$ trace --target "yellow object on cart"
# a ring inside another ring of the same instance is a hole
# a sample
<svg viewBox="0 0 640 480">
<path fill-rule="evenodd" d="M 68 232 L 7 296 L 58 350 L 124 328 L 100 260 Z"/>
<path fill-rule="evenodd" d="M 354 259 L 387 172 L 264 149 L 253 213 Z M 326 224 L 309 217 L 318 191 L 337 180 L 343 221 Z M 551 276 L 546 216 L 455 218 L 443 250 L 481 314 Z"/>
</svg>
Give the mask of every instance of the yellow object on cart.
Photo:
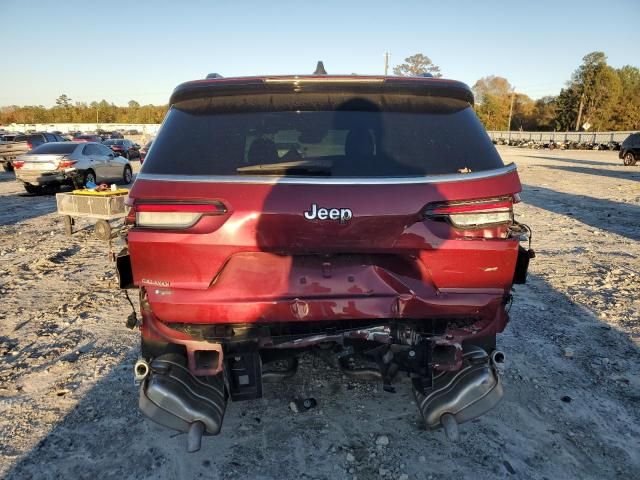
<svg viewBox="0 0 640 480">
<path fill-rule="evenodd" d="M 92 190 L 84 189 L 73 190 L 72 193 L 74 195 L 82 195 L 103 196 L 124 195 L 129 193 L 129 190 L 124 188 L 120 188 L 114 191 L 110 190 L 100 191 L 100 192 Z"/>
</svg>

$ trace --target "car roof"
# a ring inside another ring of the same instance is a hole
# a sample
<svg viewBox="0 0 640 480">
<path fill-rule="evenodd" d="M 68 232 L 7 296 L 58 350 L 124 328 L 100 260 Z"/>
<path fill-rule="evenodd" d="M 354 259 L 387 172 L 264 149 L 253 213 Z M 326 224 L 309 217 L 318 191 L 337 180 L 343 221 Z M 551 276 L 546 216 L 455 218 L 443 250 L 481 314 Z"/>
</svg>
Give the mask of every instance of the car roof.
<svg viewBox="0 0 640 480">
<path fill-rule="evenodd" d="M 46 145 L 48 146 L 57 144 L 66 145 L 75 145 L 76 147 L 81 145 L 85 145 L 90 142 L 86 142 L 78 143 L 80 142 L 61 141 L 57 141 L 53 142 L 47 142 L 40 145 Z"/>
<path fill-rule="evenodd" d="M 182 83 L 175 88 L 170 99 L 170 104 L 174 104 L 187 100 L 210 97 L 266 93 L 327 92 L 340 92 L 349 91 L 355 93 L 385 93 L 389 94 L 402 93 L 452 98 L 468 102 L 473 106 L 474 100 L 473 92 L 465 83 L 448 79 L 417 76 L 413 77 L 393 76 L 347 75 L 277 75 L 275 76 L 259 76 L 201 79 Z"/>
</svg>

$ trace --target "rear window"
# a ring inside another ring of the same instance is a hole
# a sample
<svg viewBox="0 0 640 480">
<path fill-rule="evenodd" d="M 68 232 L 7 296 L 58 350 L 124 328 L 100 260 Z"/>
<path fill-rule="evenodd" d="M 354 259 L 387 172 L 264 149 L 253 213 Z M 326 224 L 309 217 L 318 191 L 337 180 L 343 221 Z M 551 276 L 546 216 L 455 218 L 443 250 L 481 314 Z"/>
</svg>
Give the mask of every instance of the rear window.
<svg viewBox="0 0 640 480">
<path fill-rule="evenodd" d="M 44 142 L 44 138 L 43 135 L 39 134 L 34 134 L 36 135 L 21 135 L 16 137 L 15 140 L 17 142 L 28 142 L 33 144 L 35 143 L 39 144 Z"/>
<path fill-rule="evenodd" d="M 239 112 L 237 106 L 228 111 L 221 111 L 211 104 L 211 99 L 174 106 L 169 112 L 143 167 L 143 172 L 153 174 L 207 175 L 225 176 L 250 175 L 364 177 L 402 177 L 488 170 L 503 166 L 502 161 L 472 109 L 467 102 L 440 98 L 428 100 L 382 96 L 334 101 L 326 96 L 300 101 L 300 96 L 290 103 L 282 100 L 254 102 L 256 111 Z M 251 101 L 240 97 L 235 102 L 251 107 Z"/>
<path fill-rule="evenodd" d="M 31 153 L 36 154 L 70 154 L 76 149 L 78 145 L 65 142 L 66 143 L 46 143 L 39 146 L 32 150 Z"/>
</svg>

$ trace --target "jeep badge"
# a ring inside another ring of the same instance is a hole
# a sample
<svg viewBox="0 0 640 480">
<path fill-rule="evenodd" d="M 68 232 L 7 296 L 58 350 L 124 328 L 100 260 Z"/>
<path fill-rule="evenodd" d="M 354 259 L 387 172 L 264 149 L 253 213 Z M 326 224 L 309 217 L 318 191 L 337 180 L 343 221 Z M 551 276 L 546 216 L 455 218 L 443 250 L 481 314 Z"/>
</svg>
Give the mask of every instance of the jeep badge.
<svg viewBox="0 0 640 480">
<path fill-rule="evenodd" d="M 345 208 L 319 208 L 315 203 L 311 205 L 310 210 L 303 213 L 306 220 L 330 220 L 337 221 L 341 224 L 347 223 L 353 216 L 351 209 Z"/>
</svg>

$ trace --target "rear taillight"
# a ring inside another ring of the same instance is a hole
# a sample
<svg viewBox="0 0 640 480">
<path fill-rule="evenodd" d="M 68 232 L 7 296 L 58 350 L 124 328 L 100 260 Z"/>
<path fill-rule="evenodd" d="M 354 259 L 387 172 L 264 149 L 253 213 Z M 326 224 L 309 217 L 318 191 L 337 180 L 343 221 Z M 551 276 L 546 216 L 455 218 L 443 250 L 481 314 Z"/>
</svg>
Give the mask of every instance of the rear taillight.
<svg viewBox="0 0 640 480">
<path fill-rule="evenodd" d="M 138 227 L 162 229 L 184 229 L 192 227 L 204 216 L 219 216 L 227 213 L 227 209 L 222 202 L 214 201 L 210 202 L 200 202 L 188 203 L 184 202 L 176 203 L 137 203 L 132 206 L 125 221 L 130 224 L 134 224 Z"/>
<path fill-rule="evenodd" d="M 20 161 L 16 160 L 12 162 L 12 167 L 13 165 L 14 169 L 19 169 L 23 167 L 25 163 L 25 161 Z"/>
<path fill-rule="evenodd" d="M 31 142 L 27 142 L 27 144 L 28 150 L 32 150 L 33 148 L 32 144 Z"/>
<path fill-rule="evenodd" d="M 500 198 L 494 198 L 470 201 L 458 202 L 447 202 L 431 204 L 426 209 L 425 216 L 432 219 L 443 220 L 458 228 L 472 229 L 512 223 L 513 219 L 513 209 L 514 197 L 502 197 Z"/>
<path fill-rule="evenodd" d="M 73 160 L 68 160 L 64 159 L 66 160 L 60 160 L 58 163 L 58 167 L 56 167 L 60 170 L 72 167 L 74 165 L 78 162 Z"/>
</svg>

